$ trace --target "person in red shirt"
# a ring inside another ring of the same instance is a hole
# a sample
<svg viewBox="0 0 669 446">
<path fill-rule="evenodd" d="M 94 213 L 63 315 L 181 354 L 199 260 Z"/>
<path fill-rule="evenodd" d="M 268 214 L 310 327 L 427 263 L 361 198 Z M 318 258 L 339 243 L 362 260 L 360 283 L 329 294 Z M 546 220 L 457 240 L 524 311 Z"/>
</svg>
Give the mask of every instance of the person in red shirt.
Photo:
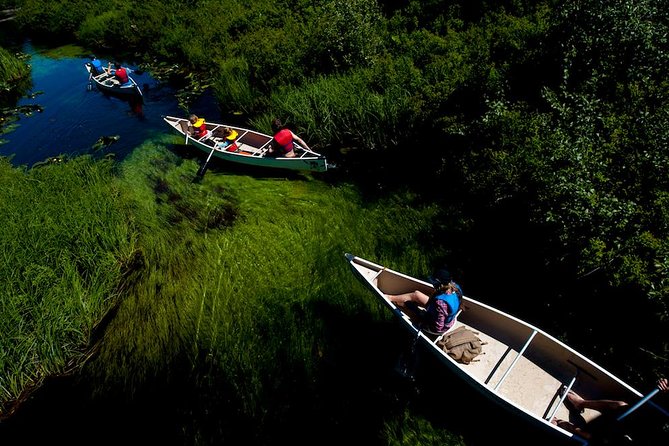
<svg viewBox="0 0 669 446">
<path fill-rule="evenodd" d="M 274 135 L 270 145 L 269 152 L 270 156 L 294 157 L 296 156 L 294 148 L 294 143 L 297 142 L 302 147 L 306 149 L 310 149 L 305 142 L 290 130 L 284 127 L 279 118 L 272 120 L 272 128 Z"/>
<path fill-rule="evenodd" d="M 118 63 L 114 63 L 114 69 L 110 69 L 110 71 L 109 72 L 115 76 L 115 79 L 119 81 L 120 85 L 123 85 L 129 82 L 129 78 L 127 70 Z"/>
</svg>

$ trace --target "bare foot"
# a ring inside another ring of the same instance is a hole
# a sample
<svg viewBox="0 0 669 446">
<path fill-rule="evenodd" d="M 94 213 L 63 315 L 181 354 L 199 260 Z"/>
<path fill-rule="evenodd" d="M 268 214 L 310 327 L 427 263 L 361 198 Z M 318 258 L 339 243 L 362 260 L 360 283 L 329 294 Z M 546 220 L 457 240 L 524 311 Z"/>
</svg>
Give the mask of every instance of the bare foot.
<svg viewBox="0 0 669 446">
<path fill-rule="evenodd" d="M 587 440 L 591 439 L 591 434 L 590 434 L 581 428 L 576 426 L 576 425 L 569 421 L 561 420 L 563 419 L 554 418 L 551 423 L 569 432 L 580 435 Z"/>
</svg>

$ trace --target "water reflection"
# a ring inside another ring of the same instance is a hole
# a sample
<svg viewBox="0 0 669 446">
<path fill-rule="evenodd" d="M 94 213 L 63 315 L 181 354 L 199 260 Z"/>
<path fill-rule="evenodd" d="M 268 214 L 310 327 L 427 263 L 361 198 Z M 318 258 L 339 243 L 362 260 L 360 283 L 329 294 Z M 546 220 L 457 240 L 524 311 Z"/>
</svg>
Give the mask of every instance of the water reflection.
<svg viewBox="0 0 669 446">
<path fill-rule="evenodd" d="M 137 118 L 144 119 L 143 103 L 144 104 L 143 96 L 133 95 L 116 95 L 112 93 L 99 91 L 94 87 L 88 91 L 91 91 L 100 94 L 105 97 L 106 100 L 113 101 L 119 101 L 127 103 L 130 113 L 127 114 L 130 116 L 136 116 Z"/>
</svg>

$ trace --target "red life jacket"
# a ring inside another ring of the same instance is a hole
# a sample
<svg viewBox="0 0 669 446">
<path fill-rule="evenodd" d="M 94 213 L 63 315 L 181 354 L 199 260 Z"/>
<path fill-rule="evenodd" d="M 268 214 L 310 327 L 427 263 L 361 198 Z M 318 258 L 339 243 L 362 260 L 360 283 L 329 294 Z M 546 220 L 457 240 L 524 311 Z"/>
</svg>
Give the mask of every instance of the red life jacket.
<svg viewBox="0 0 669 446">
<path fill-rule="evenodd" d="M 127 72 L 125 68 L 121 67 L 121 68 L 115 70 L 115 75 L 122 85 L 128 82 L 129 78 Z"/>
<path fill-rule="evenodd" d="M 274 135 L 274 139 L 282 148 L 284 153 L 288 153 L 292 151 L 294 147 L 292 133 L 289 129 L 282 129 Z"/>
</svg>

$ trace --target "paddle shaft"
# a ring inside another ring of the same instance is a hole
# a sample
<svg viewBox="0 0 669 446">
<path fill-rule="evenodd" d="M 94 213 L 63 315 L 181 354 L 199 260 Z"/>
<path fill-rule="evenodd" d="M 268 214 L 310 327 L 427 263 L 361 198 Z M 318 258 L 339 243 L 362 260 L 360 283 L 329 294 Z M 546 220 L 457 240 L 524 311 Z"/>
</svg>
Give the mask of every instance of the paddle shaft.
<svg viewBox="0 0 669 446">
<path fill-rule="evenodd" d="M 214 147 L 210 153 L 206 160 L 198 171 L 197 176 L 199 177 L 203 177 L 205 173 L 207 165 L 216 149 L 216 146 L 214 146 Z"/>
<path fill-rule="evenodd" d="M 655 389 L 649 393 L 645 396 L 639 401 L 625 412 L 616 418 L 618 422 L 623 419 L 635 411 L 640 407 L 646 403 L 660 391 L 659 387 Z M 664 414 L 669 415 L 665 410 L 656 404 L 652 404 L 653 408 L 654 407 Z"/>
</svg>

